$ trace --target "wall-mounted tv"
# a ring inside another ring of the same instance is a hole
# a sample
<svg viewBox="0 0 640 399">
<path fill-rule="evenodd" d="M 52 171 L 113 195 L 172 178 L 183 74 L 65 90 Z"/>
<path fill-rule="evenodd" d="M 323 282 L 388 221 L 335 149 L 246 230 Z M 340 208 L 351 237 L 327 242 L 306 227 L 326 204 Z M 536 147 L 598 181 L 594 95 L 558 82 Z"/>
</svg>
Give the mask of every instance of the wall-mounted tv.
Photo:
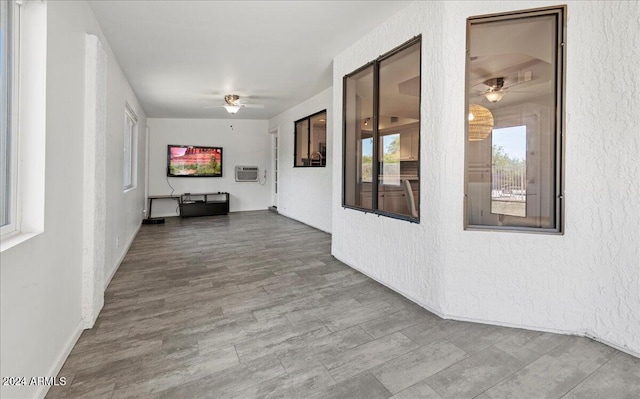
<svg viewBox="0 0 640 399">
<path fill-rule="evenodd" d="M 189 146 L 181 145 L 168 145 L 167 168 L 167 176 L 172 177 L 222 177 L 223 156 L 223 151 L 222 147 Z"/>
</svg>

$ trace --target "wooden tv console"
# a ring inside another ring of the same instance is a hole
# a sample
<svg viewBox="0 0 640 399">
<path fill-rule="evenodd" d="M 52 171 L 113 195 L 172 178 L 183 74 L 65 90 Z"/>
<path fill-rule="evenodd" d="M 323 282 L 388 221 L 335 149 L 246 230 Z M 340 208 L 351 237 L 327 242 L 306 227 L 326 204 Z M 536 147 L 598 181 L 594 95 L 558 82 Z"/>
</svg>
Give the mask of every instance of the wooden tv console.
<svg viewBox="0 0 640 399">
<path fill-rule="evenodd" d="M 180 196 L 179 202 L 180 216 L 183 217 L 206 216 L 219 215 L 225 215 L 229 213 L 229 192 L 218 192 L 216 193 L 185 193 Z"/>
</svg>

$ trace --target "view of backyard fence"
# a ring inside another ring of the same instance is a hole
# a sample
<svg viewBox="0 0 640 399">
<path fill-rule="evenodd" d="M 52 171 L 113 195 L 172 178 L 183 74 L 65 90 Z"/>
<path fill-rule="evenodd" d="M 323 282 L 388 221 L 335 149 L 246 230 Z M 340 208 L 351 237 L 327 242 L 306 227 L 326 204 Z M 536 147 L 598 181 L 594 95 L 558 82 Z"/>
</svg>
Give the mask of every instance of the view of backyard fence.
<svg viewBox="0 0 640 399">
<path fill-rule="evenodd" d="M 516 164 L 504 165 L 492 165 L 491 213 L 510 215 L 513 216 L 526 217 L 526 166 L 524 162 L 520 162 Z"/>
</svg>

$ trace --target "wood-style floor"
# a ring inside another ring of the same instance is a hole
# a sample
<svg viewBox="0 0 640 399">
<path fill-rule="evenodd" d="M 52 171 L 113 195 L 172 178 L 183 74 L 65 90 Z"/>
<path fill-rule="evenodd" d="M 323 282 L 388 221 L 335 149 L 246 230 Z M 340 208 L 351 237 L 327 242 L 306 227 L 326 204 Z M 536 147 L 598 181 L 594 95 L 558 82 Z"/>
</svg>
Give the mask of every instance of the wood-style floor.
<svg viewBox="0 0 640 399">
<path fill-rule="evenodd" d="M 67 386 L 52 388 L 47 398 L 401 398 L 406 399 L 429 398 L 640 398 L 640 360 L 589 339 L 441 319 L 331 257 L 330 235 L 267 211 L 187 219 L 171 218 L 163 225 L 144 225 L 107 290 L 104 307 L 94 328 L 83 333 L 59 375 L 67 378 Z"/>
</svg>

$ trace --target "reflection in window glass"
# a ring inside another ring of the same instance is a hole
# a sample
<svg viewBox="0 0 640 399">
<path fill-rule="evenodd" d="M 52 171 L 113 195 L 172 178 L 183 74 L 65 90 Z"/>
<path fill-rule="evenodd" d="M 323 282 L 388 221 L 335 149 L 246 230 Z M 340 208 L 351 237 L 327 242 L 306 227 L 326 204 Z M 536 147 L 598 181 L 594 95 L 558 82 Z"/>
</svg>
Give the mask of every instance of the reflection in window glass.
<svg viewBox="0 0 640 399">
<path fill-rule="evenodd" d="M 383 151 L 381 163 L 382 165 L 380 179 L 384 185 L 391 185 L 400 186 L 400 133 L 395 134 L 390 134 L 382 137 L 382 147 Z"/>
<path fill-rule="evenodd" d="M 343 205 L 380 214 L 415 221 L 419 218 L 419 205 L 420 85 L 421 38 L 417 37 L 344 78 L 344 161 L 343 168 L 344 178 Z M 373 78 L 377 74 L 377 83 Z"/>
<path fill-rule="evenodd" d="M 309 134 L 309 139 L 310 145 L 308 151 L 311 166 L 326 166 L 326 112 L 323 112 L 310 118 L 310 124 L 311 126 Z"/>
<path fill-rule="evenodd" d="M 309 166 L 310 164 L 308 155 L 309 137 L 309 119 L 305 119 L 300 121 L 295 124 L 295 141 L 296 157 L 295 166 Z"/>
<path fill-rule="evenodd" d="M 326 166 L 326 161 L 327 157 L 326 150 L 326 111 L 322 111 L 313 115 L 304 118 L 295 122 L 295 156 L 294 167 L 320 166 Z"/>
<path fill-rule="evenodd" d="M 468 49 L 467 70 L 468 116 L 466 152 L 466 226 L 497 226 L 519 229 L 525 228 L 543 229 L 556 232 L 561 229 L 561 119 L 562 115 L 557 112 L 562 102 L 562 41 L 564 18 L 564 6 L 552 9 L 504 15 L 473 18 L 468 19 Z"/>
<path fill-rule="evenodd" d="M 408 216 L 412 214 L 407 196 L 412 195 L 417 209 L 419 210 L 419 183 L 418 176 L 419 150 L 420 88 L 420 44 L 419 42 L 380 61 L 379 74 L 379 103 L 378 134 L 380 141 L 379 161 L 378 198 L 377 209 L 386 213 Z M 405 191 L 401 184 L 402 179 L 408 180 L 411 190 Z"/>
<path fill-rule="evenodd" d="M 345 121 L 344 128 L 344 184 L 343 201 L 344 205 L 368 210 L 372 210 L 373 153 L 374 144 L 373 139 L 373 65 L 344 78 L 344 116 Z"/>
<path fill-rule="evenodd" d="M 493 129 L 491 137 L 492 143 L 492 170 L 491 213 L 521 217 L 526 217 L 526 125 L 507 128 Z"/>
<path fill-rule="evenodd" d="M 373 145 L 373 138 L 369 138 L 365 138 L 361 140 L 361 151 L 362 155 L 361 164 L 361 170 L 362 182 L 372 183 L 372 167 Z"/>
</svg>

